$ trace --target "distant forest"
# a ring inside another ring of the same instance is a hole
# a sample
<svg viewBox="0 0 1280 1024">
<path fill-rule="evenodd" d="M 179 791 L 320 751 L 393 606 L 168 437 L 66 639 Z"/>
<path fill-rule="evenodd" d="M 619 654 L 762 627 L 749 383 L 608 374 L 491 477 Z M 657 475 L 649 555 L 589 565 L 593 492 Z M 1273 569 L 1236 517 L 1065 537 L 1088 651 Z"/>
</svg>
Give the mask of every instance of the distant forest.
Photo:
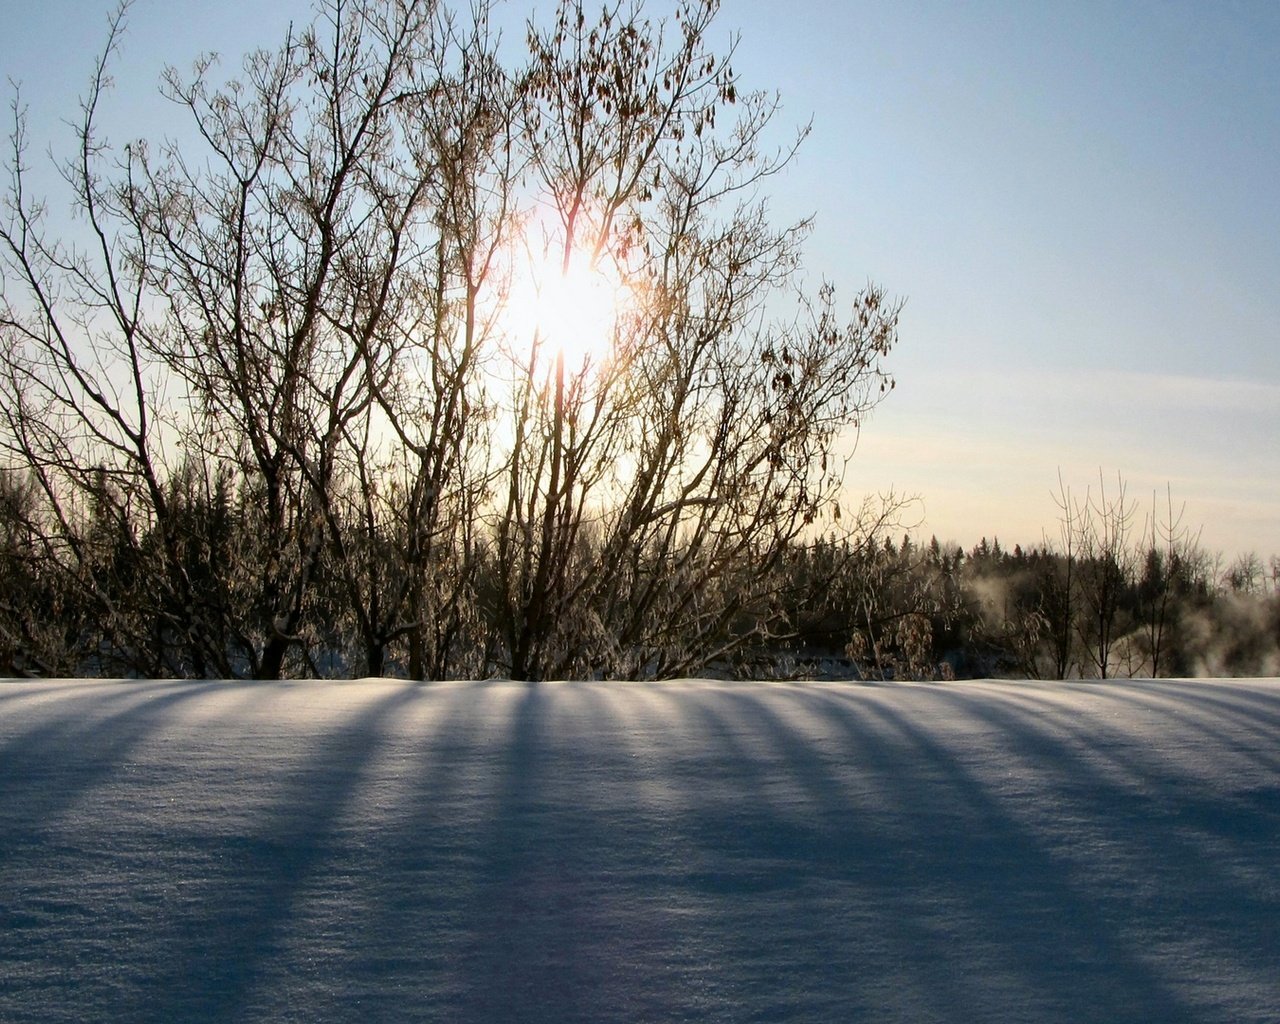
<svg viewBox="0 0 1280 1024">
<path fill-rule="evenodd" d="M 943 679 L 985 677 L 1044 678 L 1180 677 L 1280 674 L 1280 594 L 1276 586 L 1278 559 L 1265 566 L 1257 554 L 1245 554 L 1228 563 L 1197 548 L 1172 552 L 1153 547 L 1129 549 L 1119 558 L 1100 552 L 1068 552 L 1048 543 L 1009 549 L 985 538 L 969 550 L 931 540 L 923 546 L 906 536 L 858 553 L 835 578 L 835 586 L 811 607 L 799 610 L 798 671 L 843 673 L 857 678 Z M 821 564 L 844 561 L 844 552 L 819 545 L 806 556 Z"/>
</svg>

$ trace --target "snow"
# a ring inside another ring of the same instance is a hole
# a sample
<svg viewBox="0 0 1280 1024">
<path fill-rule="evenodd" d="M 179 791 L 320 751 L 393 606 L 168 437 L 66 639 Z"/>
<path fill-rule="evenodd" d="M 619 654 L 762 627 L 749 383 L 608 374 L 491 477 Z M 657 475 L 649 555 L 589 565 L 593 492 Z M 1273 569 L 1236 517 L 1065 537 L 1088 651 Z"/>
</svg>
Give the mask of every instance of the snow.
<svg viewBox="0 0 1280 1024">
<path fill-rule="evenodd" d="M 886 684 L 630 683 L 413 683 L 374 681 L 288 683 L 61 681 L 0 683 L 0 1021 L 438 1021 L 461 1022 L 758 1021 L 979 1022 L 1276 1021 L 1280 1007 L 1280 681 Z"/>
</svg>

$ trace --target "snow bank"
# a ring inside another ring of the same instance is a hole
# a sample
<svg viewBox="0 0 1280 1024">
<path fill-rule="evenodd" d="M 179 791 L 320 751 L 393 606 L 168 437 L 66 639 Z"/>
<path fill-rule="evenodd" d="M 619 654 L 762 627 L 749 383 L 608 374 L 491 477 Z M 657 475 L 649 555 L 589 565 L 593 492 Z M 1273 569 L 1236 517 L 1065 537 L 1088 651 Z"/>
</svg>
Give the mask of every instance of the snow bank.
<svg viewBox="0 0 1280 1024">
<path fill-rule="evenodd" d="M 1275 1021 L 1280 992 L 1280 681 L 1079 684 L 535 684 L 20 682 L 0 684 L 0 1021 L 24 1021 L 881 1021 Z"/>
</svg>

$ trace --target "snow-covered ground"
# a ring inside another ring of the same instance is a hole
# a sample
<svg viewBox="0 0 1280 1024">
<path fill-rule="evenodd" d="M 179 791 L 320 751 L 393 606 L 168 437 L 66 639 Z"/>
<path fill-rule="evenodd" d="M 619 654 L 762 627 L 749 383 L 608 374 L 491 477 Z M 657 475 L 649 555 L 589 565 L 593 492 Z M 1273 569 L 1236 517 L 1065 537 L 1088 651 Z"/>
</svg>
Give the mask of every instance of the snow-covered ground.
<svg viewBox="0 0 1280 1024">
<path fill-rule="evenodd" d="M 734 684 L 535 684 L 0 682 L 0 1021 L 53 1021 L 830 1022 L 1236 1022 L 1280 1020 L 1280 681 L 1180 683 Z"/>
</svg>

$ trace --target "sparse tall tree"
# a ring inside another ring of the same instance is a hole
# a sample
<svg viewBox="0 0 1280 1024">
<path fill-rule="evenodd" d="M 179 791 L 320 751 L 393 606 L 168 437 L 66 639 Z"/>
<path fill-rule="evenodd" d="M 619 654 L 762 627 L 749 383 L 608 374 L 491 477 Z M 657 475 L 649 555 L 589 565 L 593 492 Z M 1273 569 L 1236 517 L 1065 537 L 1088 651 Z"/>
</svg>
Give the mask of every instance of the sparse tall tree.
<svg viewBox="0 0 1280 1024">
<path fill-rule="evenodd" d="M 495 566 L 502 583 L 495 615 L 503 625 L 509 672 L 518 677 L 589 673 L 667 675 L 696 670 L 785 625 L 775 599 L 787 552 L 817 518 L 834 507 L 841 481 L 834 446 L 893 384 L 879 363 L 895 341 L 898 307 L 873 288 L 856 297 L 851 319 L 840 319 L 830 287 L 781 324 L 770 314 L 794 277 L 806 224 L 773 227 L 756 192 L 790 157 L 796 143 L 774 152 L 764 146 L 777 98 L 742 91 L 728 53 L 711 50 L 708 33 L 719 4 L 709 0 L 679 3 L 673 25 L 655 27 L 641 19 L 639 5 L 608 4 L 596 21 L 586 20 L 580 3 L 561 3 L 549 29 L 530 28 L 532 66 L 525 111 L 535 188 L 552 213 L 549 241 L 562 273 L 605 265 L 628 285 L 632 303 L 614 321 L 605 351 L 574 361 L 565 342 L 534 327 L 518 358 L 510 410 L 514 434 L 496 526 Z"/>
</svg>

